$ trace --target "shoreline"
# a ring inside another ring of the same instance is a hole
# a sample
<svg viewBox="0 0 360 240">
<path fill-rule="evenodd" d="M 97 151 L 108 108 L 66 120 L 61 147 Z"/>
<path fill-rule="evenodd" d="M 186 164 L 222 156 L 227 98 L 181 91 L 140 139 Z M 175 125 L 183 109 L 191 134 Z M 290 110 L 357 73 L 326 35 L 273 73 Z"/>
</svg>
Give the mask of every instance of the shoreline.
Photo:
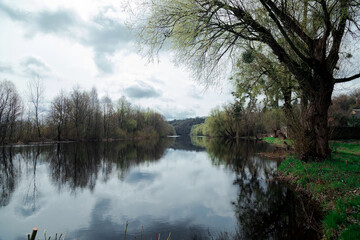
<svg viewBox="0 0 360 240">
<path fill-rule="evenodd" d="M 56 144 L 67 143 L 71 143 L 92 142 L 106 142 L 127 141 L 133 141 L 150 140 L 159 138 L 177 137 L 175 136 L 169 136 L 163 137 L 159 136 L 155 136 L 153 137 L 141 137 L 125 138 L 117 139 L 111 138 L 105 139 L 107 138 L 101 139 L 90 139 L 70 140 L 59 140 L 61 141 L 55 140 L 34 141 L 25 142 L 19 141 L 17 142 L 0 145 L 0 147 L 24 146 L 39 145 Z"/>
<path fill-rule="evenodd" d="M 319 211 L 323 212 L 321 221 L 320 219 L 322 239 L 360 239 L 360 157 L 352 155 L 345 157 L 342 155 L 334 155 L 333 159 L 318 163 L 312 162 L 308 163 L 304 163 L 292 157 L 288 157 L 283 161 L 279 167 L 276 178 L 280 181 L 288 185 L 298 193 L 314 201 Z"/>
<path fill-rule="evenodd" d="M 294 191 L 306 199 L 310 199 L 314 202 L 316 207 L 322 214 L 320 221 L 321 231 L 321 239 L 360 239 L 360 144 L 359 140 L 347 140 L 343 141 L 332 141 L 329 145 L 332 150 L 332 154 L 330 159 L 319 162 L 303 162 L 295 157 L 293 152 L 289 151 L 287 155 L 282 161 L 278 168 L 275 178 L 288 186 Z M 262 140 L 276 146 L 281 147 L 283 140 L 270 138 Z"/>
</svg>

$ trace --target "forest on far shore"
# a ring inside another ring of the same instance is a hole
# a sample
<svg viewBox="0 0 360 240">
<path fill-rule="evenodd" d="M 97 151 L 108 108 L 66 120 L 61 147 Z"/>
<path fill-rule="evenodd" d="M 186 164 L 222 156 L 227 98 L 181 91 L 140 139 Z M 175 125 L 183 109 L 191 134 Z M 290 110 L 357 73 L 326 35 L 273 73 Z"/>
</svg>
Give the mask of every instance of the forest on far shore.
<svg viewBox="0 0 360 240">
<path fill-rule="evenodd" d="M 72 91 L 68 93 L 61 91 L 51 102 L 50 106 L 46 107 L 43 101 L 44 91 L 40 79 L 35 79 L 29 83 L 27 99 L 22 98 L 19 94 L 15 86 L 11 81 L 6 80 L 0 81 L 0 145 L 22 142 L 31 142 L 55 140 L 59 141 L 70 140 L 90 140 L 113 139 L 126 139 L 145 138 L 164 137 L 175 133 L 173 127 L 167 123 L 162 115 L 150 109 L 145 110 L 133 105 L 123 96 L 115 102 L 107 96 L 99 99 L 96 88 L 89 91 L 82 90 L 78 87 L 74 87 Z M 29 104 L 25 106 L 25 100 L 27 100 Z"/>
</svg>

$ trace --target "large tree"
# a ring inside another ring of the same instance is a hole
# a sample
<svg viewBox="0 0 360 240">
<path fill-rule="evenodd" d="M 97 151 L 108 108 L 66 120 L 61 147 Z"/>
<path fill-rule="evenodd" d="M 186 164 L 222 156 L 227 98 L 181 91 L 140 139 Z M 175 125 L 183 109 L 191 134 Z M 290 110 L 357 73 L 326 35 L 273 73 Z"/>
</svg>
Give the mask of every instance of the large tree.
<svg viewBox="0 0 360 240">
<path fill-rule="evenodd" d="M 60 141 L 62 136 L 63 131 L 67 121 L 68 121 L 69 115 L 70 101 L 63 91 L 61 91 L 53 100 L 51 104 L 51 108 L 50 113 L 51 120 L 55 126 L 57 131 L 57 137 L 58 141 Z"/>
<path fill-rule="evenodd" d="M 276 55 L 280 62 L 285 65 L 295 78 L 308 103 L 308 110 L 304 120 L 304 135 L 309 143 L 309 148 L 300 155 L 304 159 L 310 158 L 320 160 L 329 157 L 330 151 L 328 144 L 328 111 L 335 83 L 350 81 L 360 76 L 357 72 L 353 75 L 339 77 L 341 67 L 339 63 L 345 46 L 344 41 L 350 41 L 359 31 L 358 21 L 360 6 L 359 0 L 306 0 L 302 1 L 294 0 L 153 0 L 144 2 L 149 12 L 141 12 L 143 21 L 139 20 L 139 30 L 143 45 L 148 47 L 150 56 L 155 55 L 162 46 L 175 50 L 177 54 L 176 58 L 197 70 L 203 78 L 209 79 L 217 76 L 216 67 L 229 57 L 235 59 L 239 50 L 249 40 L 265 46 Z"/>
<path fill-rule="evenodd" d="M 15 126 L 22 112 L 22 104 L 21 99 L 17 91 L 15 86 L 12 82 L 5 80 L 0 81 L 0 144 L 4 144 L 7 138 L 11 142 L 15 130 Z"/>
</svg>

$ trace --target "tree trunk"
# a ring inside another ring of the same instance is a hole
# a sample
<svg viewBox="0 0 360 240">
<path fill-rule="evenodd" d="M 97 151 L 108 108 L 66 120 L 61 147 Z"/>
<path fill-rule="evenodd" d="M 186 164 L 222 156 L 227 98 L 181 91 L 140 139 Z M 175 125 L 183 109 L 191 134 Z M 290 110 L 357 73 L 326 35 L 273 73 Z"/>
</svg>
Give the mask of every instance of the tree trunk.
<svg viewBox="0 0 360 240">
<path fill-rule="evenodd" d="M 308 104 L 308 108 L 304 117 L 303 126 L 304 134 L 305 138 L 304 141 L 307 141 L 306 147 L 300 155 L 301 159 L 306 161 L 311 159 L 317 161 L 325 160 L 331 156 L 331 153 L 328 142 L 329 140 L 328 117 L 328 109 L 331 103 L 331 98 L 334 86 L 331 80 L 327 79 L 315 79 L 317 84 L 317 90 L 309 91 L 306 94 L 309 100 Z"/>
<path fill-rule="evenodd" d="M 57 138 L 59 142 L 61 139 L 61 127 L 62 126 L 58 125 L 58 126 L 57 128 L 58 132 L 57 136 L 58 134 Z"/>
<path fill-rule="evenodd" d="M 293 109 L 291 102 L 292 92 L 292 87 L 287 87 L 281 89 L 283 95 L 284 103 L 283 107 L 283 111 L 286 117 L 286 123 L 287 133 L 287 137 L 290 137 L 290 139 L 293 135 L 293 123 L 294 125 L 293 116 L 294 116 Z"/>
</svg>

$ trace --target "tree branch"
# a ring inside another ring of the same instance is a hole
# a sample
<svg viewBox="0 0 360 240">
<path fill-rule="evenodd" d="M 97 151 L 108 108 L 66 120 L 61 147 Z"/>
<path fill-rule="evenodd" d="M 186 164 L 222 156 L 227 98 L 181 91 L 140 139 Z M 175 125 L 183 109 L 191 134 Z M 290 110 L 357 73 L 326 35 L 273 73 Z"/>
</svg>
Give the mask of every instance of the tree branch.
<svg viewBox="0 0 360 240">
<path fill-rule="evenodd" d="M 275 2 L 268 0 L 263 1 L 269 6 L 276 16 L 277 15 L 280 19 L 281 21 L 284 25 L 289 31 L 292 31 L 298 35 L 307 45 L 307 46 L 311 46 L 313 40 L 299 27 L 299 23 L 297 21 L 290 17 L 285 13 L 284 12 L 286 11 L 282 11 L 273 3 Z"/>
<path fill-rule="evenodd" d="M 347 78 L 334 79 L 334 83 L 342 83 L 351 81 L 355 79 L 360 78 L 360 73 L 358 74 L 357 74 Z"/>
<path fill-rule="evenodd" d="M 270 2 L 272 1 L 261 0 L 260 1 L 265 8 L 268 12 L 270 16 L 273 20 L 277 26 L 283 36 L 290 46 L 293 51 L 300 57 L 300 59 L 309 65 L 310 65 L 309 62 L 308 58 L 305 57 L 295 45 L 288 35 L 283 27 L 270 8 L 267 4 L 266 2 Z"/>
<path fill-rule="evenodd" d="M 333 68 L 336 64 L 339 58 L 338 54 L 342 40 L 345 31 L 347 20 L 349 17 L 348 6 L 349 8 L 349 2 L 347 1 L 341 1 L 340 4 L 341 17 L 339 21 L 338 28 L 334 30 L 332 34 L 333 36 L 333 44 L 328 56 L 327 63 L 328 68 Z"/>
</svg>

